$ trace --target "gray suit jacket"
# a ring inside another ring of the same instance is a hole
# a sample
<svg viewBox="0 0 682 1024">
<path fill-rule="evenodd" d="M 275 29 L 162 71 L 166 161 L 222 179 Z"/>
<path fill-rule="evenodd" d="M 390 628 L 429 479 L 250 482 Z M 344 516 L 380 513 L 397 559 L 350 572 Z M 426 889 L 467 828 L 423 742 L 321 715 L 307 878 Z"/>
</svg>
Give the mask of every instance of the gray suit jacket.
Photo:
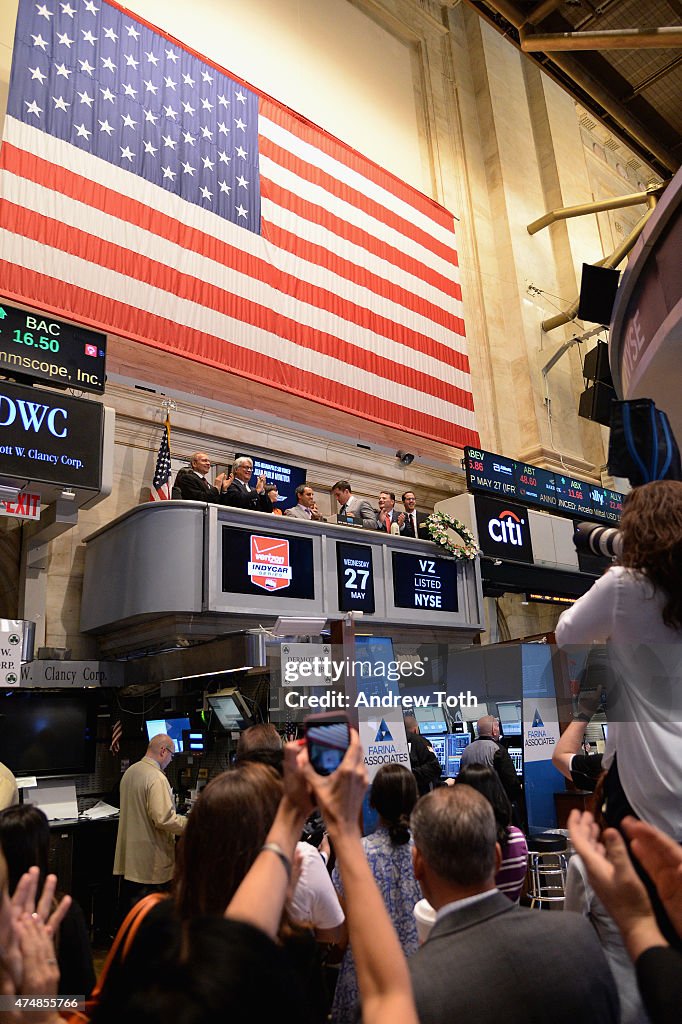
<svg viewBox="0 0 682 1024">
<path fill-rule="evenodd" d="M 346 508 L 346 515 L 353 517 L 356 522 L 361 521 L 368 528 L 372 528 L 376 529 L 377 523 L 376 513 L 369 501 L 351 495 Z"/>
<path fill-rule="evenodd" d="M 611 973 L 593 928 L 584 918 L 571 912 L 553 913 L 517 907 L 499 892 L 484 899 L 452 912 L 436 922 L 426 943 L 408 960 L 420 1024 L 451 1024 L 452 1020 L 474 1021 L 478 1024 L 572 1024 L 589 1018 L 590 1024 L 618 1024 L 619 1003 Z"/>
<path fill-rule="evenodd" d="M 325 518 L 321 516 L 317 519 L 311 519 L 306 513 L 301 506 L 297 504 L 296 506 L 284 510 L 284 515 L 290 517 L 302 519 L 307 521 L 326 522 Z"/>
</svg>

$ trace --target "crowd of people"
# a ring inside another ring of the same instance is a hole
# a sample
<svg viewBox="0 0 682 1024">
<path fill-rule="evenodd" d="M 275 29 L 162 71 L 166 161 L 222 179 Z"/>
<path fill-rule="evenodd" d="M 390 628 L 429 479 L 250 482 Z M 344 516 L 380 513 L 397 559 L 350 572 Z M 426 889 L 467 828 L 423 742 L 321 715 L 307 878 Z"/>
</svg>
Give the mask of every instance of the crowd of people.
<svg viewBox="0 0 682 1024">
<path fill-rule="evenodd" d="M 587 715 L 568 728 L 554 754 L 560 770 L 596 781 L 595 813 L 573 811 L 568 824 L 573 847 L 563 914 L 521 907 L 526 857 L 525 834 L 512 823 L 511 792 L 494 720 L 480 719 L 478 735 L 454 785 L 444 785 L 430 764 L 428 744 L 408 722 L 412 771 L 397 764 L 380 767 L 368 792 L 379 826 L 363 838 L 361 823 L 369 778 L 356 732 L 338 770 L 325 777 L 312 770 L 304 744 L 283 743 L 272 725 L 253 726 L 241 734 L 235 765 L 205 786 L 187 819 L 176 814 L 164 772 L 176 750 L 170 736 L 153 737 L 146 755 L 124 775 L 117 869 L 132 885 L 129 910 L 85 1010 L 92 1023 L 242 1020 L 389 1024 L 446 1024 L 460 1016 L 473 1023 L 570 1024 L 583 1017 L 597 1024 L 671 1024 L 679 1019 L 682 991 L 682 725 L 674 696 L 682 674 L 682 483 L 659 482 L 636 489 L 627 501 L 622 521 L 623 557 L 559 620 L 558 643 L 608 642 L 635 654 L 617 656 L 608 705 L 629 711 L 610 721 L 604 762 L 596 767 L 579 752 Z M 0 813 L 0 992 L 4 997 L 0 1022 L 19 1024 L 11 999 L 49 997 L 77 985 L 87 995 L 94 977 L 81 915 L 68 896 L 59 896 L 47 860 L 47 822 L 37 808 L 12 805 Z M 334 993 L 328 987 L 330 946 L 343 956 Z M 40 1005 L 31 1018 L 41 1024 L 64 1021 L 53 1006 Z M 320 847 L 303 841 L 313 814 L 323 823 Z"/>
<path fill-rule="evenodd" d="M 255 483 L 251 483 L 254 471 L 253 461 L 246 456 L 236 459 L 229 473 L 218 473 L 212 485 L 207 478 L 212 466 L 209 457 L 203 451 L 192 454 L 189 467 L 178 470 L 170 496 L 176 499 L 195 500 L 255 511 L 278 514 L 293 518 L 325 523 L 325 518 L 318 510 L 314 490 L 306 481 L 295 488 L 296 504 L 283 510 L 279 509 L 280 497 L 276 483 L 267 483 L 265 475 L 258 476 Z M 391 491 L 380 491 L 376 509 L 369 501 L 354 496 L 350 481 L 340 479 L 329 489 L 336 505 L 338 522 L 421 539 L 431 539 L 426 526 L 427 515 L 417 510 L 417 501 L 413 490 L 404 491 L 401 498 L 403 510 L 396 509 L 396 494 Z"/>
</svg>

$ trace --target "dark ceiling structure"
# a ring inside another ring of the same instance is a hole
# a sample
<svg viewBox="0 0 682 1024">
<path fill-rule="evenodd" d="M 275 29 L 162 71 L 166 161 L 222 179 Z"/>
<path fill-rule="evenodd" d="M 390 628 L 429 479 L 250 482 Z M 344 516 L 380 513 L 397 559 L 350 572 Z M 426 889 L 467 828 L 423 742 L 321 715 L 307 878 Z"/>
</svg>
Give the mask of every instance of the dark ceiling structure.
<svg viewBox="0 0 682 1024">
<path fill-rule="evenodd" d="M 682 162 L 682 0 L 516 0 L 465 0 L 475 10 L 571 94 L 584 107 L 665 180 L 670 179 Z"/>
</svg>

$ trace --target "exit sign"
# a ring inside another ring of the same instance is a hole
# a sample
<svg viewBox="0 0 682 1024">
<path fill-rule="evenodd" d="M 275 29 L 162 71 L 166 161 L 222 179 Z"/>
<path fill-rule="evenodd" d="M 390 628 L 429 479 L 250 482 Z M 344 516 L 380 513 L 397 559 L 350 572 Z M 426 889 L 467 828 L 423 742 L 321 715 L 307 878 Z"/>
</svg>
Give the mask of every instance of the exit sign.
<svg viewBox="0 0 682 1024">
<path fill-rule="evenodd" d="M 31 493 L 19 493 L 14 500 L 0 499 L 0 516 L 33 520 L 39 520 L 41 513 L 40 495 Z"/>
</svg>

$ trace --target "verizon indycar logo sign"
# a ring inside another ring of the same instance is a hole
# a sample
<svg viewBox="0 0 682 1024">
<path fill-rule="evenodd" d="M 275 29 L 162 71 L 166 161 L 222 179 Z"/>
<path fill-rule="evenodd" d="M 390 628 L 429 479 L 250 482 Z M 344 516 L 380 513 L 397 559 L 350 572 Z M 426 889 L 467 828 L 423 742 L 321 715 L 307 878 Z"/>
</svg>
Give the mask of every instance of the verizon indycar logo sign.
<svg viewBox="0 0 682 1024">
<path fill-rule="evenodd" d="M 267 591 L 273 592 L 289 587 L 292 577 L 292 569 L 290 564 L 289 545 L 289 540 L 253 535 L 250 539 L 250 560 L 248 564 L 248 576 L 253 584 Z"/>
</svg>

